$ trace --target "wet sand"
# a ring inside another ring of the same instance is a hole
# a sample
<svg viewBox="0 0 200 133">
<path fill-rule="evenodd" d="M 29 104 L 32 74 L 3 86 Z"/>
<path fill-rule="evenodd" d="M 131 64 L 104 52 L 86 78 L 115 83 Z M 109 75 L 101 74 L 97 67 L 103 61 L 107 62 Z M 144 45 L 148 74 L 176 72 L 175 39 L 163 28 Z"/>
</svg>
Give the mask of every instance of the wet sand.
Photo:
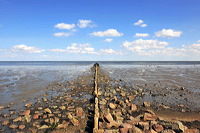
<svg viewBox="0 0 200 133">
<path fill-rule="evenodd" d="M 190 67 L 179 68 L 168 66 L 148 66 L 129 68 L 117 68 L 102 66 L 101 69 L 101 73 L 99 76 L 98 87 L 101 91 L 100 98 L 100 111 L 103 112 L 108 109 L 113 110 L 110 107 L 109 103 L 113 103 L 113 99 L 117 98 L 118 100 L 123 101 L 124 107 L 120 105 L 120 111 L 124 112 L 123 119 L 124 121 L 131 115 L 134 117 L 140 115 L 148 109 L 152 110 L 160 119 L 171 120 L 176 120 L 180 121 L 189 128 L 200 128 L 200 111 L 199 84 L 200 74 L 199 67 L 189 66 Z M 40 132 L 53 132 L 57 130 L 65 132 L 70 130 L 72 132 L 92 132 L 94 121 L 93 122 L 94 110 L 94 74 L 93 70 L 88 70 L 88 72 L 82 73 L 78 77 L 71 80 L 64 81 L 57 83 L 58 82 L 53 82 L 47 86 L 41 87 L 39 85 L 37 89 L 26 91 L 22 91 L 20 95 L 13 95 L 11 96 L 18 100 L 17 102 L 9 102 L 0 110 L 1 124 L 8 119 L 9 124 L 0 127 L 1 131 L 28 132 L 33 132 L 32 130 Z M 20 116 L 19 113 L 30 109 L 30 122 L 24 121 L 13 122 L 13 120 Z M 55 126 L 49 128 L 48 121 L 51 118 L 55 119 L 55 117 L 59 119 L 59 124 L 63 124 L 68 128 L 57 129 L 57 123 L 52 124 Z M 130 112 L 129 103 L 137 105 L 138 110 L 136 111 Z M 82 108 L 83 118 L 76 114 L 77 109 Z M 15 130 L 8 126 L 14 124 L 18 126 Z M 144 107 L 144 102 L 149 102 L 150 107 Z M 32 103 L 31 107 L 24 107 L 24 104 Z M 48 107 L 53 113 L 44 112 Z M 79 124 L 73 123 L 73 119 L 79 120 Z M 25 129 L 19 129 L 19 125 L 25 125 Z M 35 114 L 40 114 L 37 119 L 33 119 Z M 48 125 L 48 128 L 40 128 L 45 125 Z M 133 96 L 131 101 L 129 96 Z M 101 128 L 107 130 L 104 126 Z M 14 114 L 10 113 L 14 110 Z M 71 114 L 73 118 L 68 115 Z M 123 107 L 125 110 L 121 110 Z M 115 104 L 119 104 L 114 102 Z"/>
</svg>

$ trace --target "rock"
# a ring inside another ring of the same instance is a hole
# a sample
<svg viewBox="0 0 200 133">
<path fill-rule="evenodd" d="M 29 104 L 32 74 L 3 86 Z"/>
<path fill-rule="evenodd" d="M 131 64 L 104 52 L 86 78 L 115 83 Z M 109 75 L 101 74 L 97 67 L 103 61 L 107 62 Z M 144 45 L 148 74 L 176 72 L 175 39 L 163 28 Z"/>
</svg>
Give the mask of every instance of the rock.
<svg viewBox="0 0 200 133">
<path fill-rule="evenodd" d="M 149 126 L 149 122 L 139 122 L 138 125 L 144 130 L 149 130 L 150 124 Z"/>
<path fill-rule="evenodd" d="M 132 133 L 143 133 L 142 130 L 137 127 L 133 126 L 135 127 L 132 127 Z"/>
<path fill-rule="evenodd" d="M 45 111 L 43 112 L 47 113 L 52 114 L 52 111 L 48 108 L 47 108 L 43 110 Z"/>
<path fill-rule="evenodd" d="M 32 105 L 32 103 L 28 103 L 24 106 L 30 108 Z"/>
<path fill-rule="evenodd" d="M 67 108 L 65 106 L 61 106 L 59 107 L 61 110 L 65 110 Z"/>
<path fill-rule="evenodd" d="M 131 111 L 136 111 L 137 110 L 137 106 L 135 104 L 131 104 L 131 109 L 130 107 Z"/>
<path fill-rule="evenodd" d="M 187 127 L 183 125 L 180 121 L 175 122 L 178 124 L 180 131 L 181 129 L 184 133 L 186 129 L 187 131 Z"/>
<path fill-rule="evenodd" d="M 138 89 L 137 91 L 138 93 L 142 93 L 143 91 L 143 89 Z"/>
<path fill-rule="evenodd" d="M 151 128 L 148 132 L 149 133 L 159 133 L 157 132 Z"/>
<path fill-rule="evenodd" d="M 109 103 L 109 106 L 111 109 L 115 109 L 117 105 L 112 103 Z"/>
<path fill-rule="evenodd" d="M 77 119 L 73 118 L 70 120 L 71 122 L 74 126 L 78 126 L 79 125 L 79 121 Z"/>
<path fill-rule="evenodd" d="M 144 102 L 143 105 L 145 107 L 150 107 L 150 102 Z"/>
<path fill-rule="evenodd" d="M 30 133 L 37 133 L 37 129 L 33 128 L 29 128 L 28 130 L 32 132 Z"/>
<path fill-rule="evenodd" d="M 101 99 L 99 103 L 100 105 L 104 105 L 108 102 L 104 99 L 103 99 L 102 100 Z"/>
<path fill-rule="evenodd" d="M 25 119 L 27 123 L 28 121 L 28 124 L 31 120 L 31 115 L 25 115 Z"/>
<path fill-rule="evenodd" d="M 1 110 L 5 108 L 4 106 L 0 106 L 0 110 Z"/>
<path fill-rule="evenodd" d="M 46 102 L 48 101 L 47 98 L 42 98 L 43 101 Z"/>
<path fill-rule="evenodd" d="M 64 100 L 69 101 L 73 100 L 72 99 L 71 97 L 68 97 Z"/>
<path fill-rule="evenodd" d="M 126 128 L 120 128 L 120 133 L 128 133 L 128 130 L 130 129 Z"/>
<path fill-rule="evenodd" d="M 39 118 L 39 114 L 35 114 L 33 117 L 33 119 L 38 119 Z"/>
<path fill-rule="evenodd" d="M 165 129 L 167 130 L 164 130 L 160 133 L 176 133 L 171 129 Z"/>
<path fill-rule="evenodd" d="M 124 92 L 120 93 L 120 95 L 124 97 L 125 95 L 126 97 L 126 93 Z"/>
<path fill-rule="evenodd" d="M 125 128 L 129 128 L 127 129 L 132 128 L 132 127 L 133 126 L 127 123 L 122 123 L 124 124 L 119 125 Z"/>
<path fill-rule="evenodd" d="M 199 133 L 199 130 L 197 129 L 187 129 L 187 131 L 186 129 L 184 133 Z"/>
<path fill-rule="evenodd" d="M 10 115 L 12 115 L 16 113 L 14 111 L 10 111 Z"/>
<path fill-rule="evenodd" d="M 112 115 L 109 113 L 105 114 L 104 116 L 109 123 L 113 122 L 114 121 Z"/>
<path fill-rule="evenodd" d="M 154 124 L 153 127 L 153 128 L 156 132 L 160 132 L 164 130 L 163 126 L 158 124 Z"/>
<path fill-rule="evenodd" d="M 63 128 L 66 129 L 68 127 L 69 123 L 70 122 L 63 121 L 61 125 L 60 123 L 57 128 L 59 129 Z"/>
<path fill-rule="evenodd" d="M 76 108 L 76 116 L 84 116 L 85 114 L 82 108 L 81 107 L 77 107 L 79 108 Z"/>
<path fill-rule="evenodd" d="M 44 125 L 38 128 L 39 129 L 45 129 L 50 128 L 46 125 Z"/>
<path fill-rule="evenodd" d="M 135 97 L 133 94 L 132 96 L 128 96 L 128 98 L 130 102 L 133 101 L 134 101 Z"/>
<path fill-rule="evenodd" d="M 15 119 L 12 121 L 15 122 L 22 121 L 22 117 L 19 117 Z"/>
<path fill-rule="evenodd" d="M 38 110 L 42 110 L 43 108 L 42 107 L 38 107 Z"/>
<path fill-rule="evenodd" d="M 20 124 L 19 129 L 23 130 L 25 127 L 25 125 L 21 125 Z"/>
<path fill-rule="evenodd" d="M 9 128 L 14 129 L 18 128 L 18 125 L 15 125 L 13 124 L 9 126 Z"/>
<path fill-rule="evenodd" d="M 149 113 L 145 113 L 144 116 L 144 121 L 155 121 L 157 118 L 157 116 Z"/>
<path fill-rule="evenodd" d="M 4 125 L 4 126 L 9 124 L 9 121 L 7 120 L 3 122 L 2 125 Z"/>
<path fill-rule="evenodd" d="M 30 113 L 30 109 L 25 111 L 21 113 L 19 114 L 21 115 L 29 115 Z"/>
</svg>

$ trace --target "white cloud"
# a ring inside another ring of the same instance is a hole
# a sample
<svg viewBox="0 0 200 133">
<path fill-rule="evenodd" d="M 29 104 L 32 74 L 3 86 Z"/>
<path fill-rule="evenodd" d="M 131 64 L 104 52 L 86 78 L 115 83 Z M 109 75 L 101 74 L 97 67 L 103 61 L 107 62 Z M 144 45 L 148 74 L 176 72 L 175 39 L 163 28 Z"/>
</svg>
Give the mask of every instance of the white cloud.
<svg viewBox="0 0 200 133">
<path fill-rule="evenodd" d="M 54 52 L 67 52 L 67 50 L 61 49 L 50 49 L 47 51 Z"/>
<path fill-rule="evenodd" d="M 110 37 L 116 37 L 121 36 L 124 34 L 119 32 L 115 29 L 107 29 L 109 30 L 95 32 L 91 33 L 90 35 L 101 37 L 107 37 L 105 36 Z"/>
<path fill-rule="evenodd" d="M 138 21 L 133 24 L 136 25 L 140 25 L 145 22 L 142 20 L 138 20 Z"/>
<path fill-rule="evenodd" d="M 123 45 L 127 50 L 132 51 L 138 51 L 146 49 L 161 49 L 168 45 L 168 43 L 163 41 L 163 42 L 156 40 L 147 40 L 139 39 L 137 40 L 136 40 L 132 42 L 125 41 L 123 44 Z"/>
<path fill-rule="evenodd" d="M 147 27 L 147 24 L 142 24 L 141 27 Z"/>
<path fill-rule="evenodd" d="M 200 40 L 198 40 L 197 43 L 200 43 Z"/>
<path fill-rule="evenodd" d="M 78 25 L 79 28 L 82 28 L 91 27 L 91 28 L 95 26 L 92 22 L 91 20 L 79 20 L 77 25 Z"/>
<path fill-rule="evenodd" d="M 136 33 L 134 37 L 148 37 L 151 36 L 147 33 Z"/>
<path fill-rule="evenodd" d="M 176 31 L 172 29 L 162 29 L 161 31 L 155 32 L 155 36 L 158 37 L 180 37 L 180 36 L 182 33 L 182 31 Z"/>
<path fill-rule="evenodd" d="M 67 37 L 72 35 L 72 33 L 61 32 L 57 32 L 57 33 L 52 34 L 57 37 Z"/>
<path fill-rule="evenodd" d="M 78 44 L 74 43 L 72 44 L 70 45 L 72 46 L 67 47 L 67 52 L 71 53 L 75 53 L 90 54 L 96 54 L 96 52 L 95 52 L 93 47 L 90 46 L 92 45 L 88 43 L 84 44 Z"/>
<path fill-rule="evenodd" d="M 20 45 L 13 46 L 13 47 L 11 51 L 17 52 L 30 53 L 41 53 L 45 51 L 46 50 L 43 50 L 39 48 L 36 47 L 28 46 L 22 44 Z"/>
<path fill-rule="evenodd" d="M 56 24 L 55 27 L 56 28 L 61 29 L 65 29 L 70 30 L 74 28 L 75 26 L 75 24 L 71 24 L 59 23 L 60 24 Z"/>
<path fill-rule="evenodd" d="M 112 42 L 114 40 L 112 39 L 108 39 L 110 38 L 106 39 L 105 38 L 104 42 Z"/>
<path fill-rule="evenodd" d="M 123 53 L 121 52 L 116 51 L 112 49 L 99 49 L 101 50 L 97 53 L 102 54 L 116 55 L 123 55 Z"/>
<path fill-rule="evenodd" d="M 147 27 L 147 25 L 146 23 L 145 25 L 143 20 L 139 20 L 133 24 L 136 26 L 145 27 Z"/>
</svg>

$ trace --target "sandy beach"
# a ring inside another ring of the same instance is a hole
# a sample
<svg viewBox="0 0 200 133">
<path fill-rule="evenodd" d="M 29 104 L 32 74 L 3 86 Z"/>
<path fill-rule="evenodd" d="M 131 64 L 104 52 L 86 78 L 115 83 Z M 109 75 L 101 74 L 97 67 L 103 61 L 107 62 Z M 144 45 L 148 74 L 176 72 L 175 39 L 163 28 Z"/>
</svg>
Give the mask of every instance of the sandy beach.
<svg viewBox="0 0 200 133">
<path fill-rule="evenodd" d="M 163 132 L 168 129 L 178 132 L 183 132 L 181 128 L 170 127 L 168 122 L 168 128 L 166 125 L 167 122 L 174 120 L 179 121 L 188 129 L 199 130 L 200 124 L 200 104 L 199 100 L 200 88 L 199 82 L 200 66 L 196 65 L 122 65 L 100 64 L 100 68 L 98 78 L 99 100 L 99 109 L 100 114 L 99 123 L 99 129 L 106 131 L 112 130 L 116 132 L 121 132 L 121 128 L 120 125 L 125 123 L 133 117 L 135 118 L 141 115 L 143 115 L 150 110 L 159 118 L 155 120 L 158 125 L 162 125 L 163 129 Z M 22 77 L 15 82 L 10 84 L 5 84 L 7 80 L 1 80 L 1 101 L 0 110 L 1 126 L 0 128 L 1 132 L 54 132 L 58 131 L 63 132 L 92 132 L 94 123 L 94 71 L 91 64 L 84 66 L 76 66 L 66 71 L 72 76 L 67 78 L 64 69 L 55 70 L 49 70 L 45 72 L 47 68 L 40 70 L 34 68 L 40 76 L 31 77 L 35 71 L 33 71 L 28 75 Z M 122 114 L 121 118 L 117 126 L 109 126 L 107 119 L 105 121 L 105 114 L 108 110 L 113 117 L 114 122 L 118 119 L 114 113 L 119 112 Z M 9 68 L 12 73 L 7 73 L 14 77 L 13 80 L 17 80 L 18 71 L 13 72 L 13 69 Z M 130 126 L 139 128 L 142 131 L 146 131 L 138 123 Z M 13 89 L 9 90 L 5 88 L 13 87 Z M 1 77 L 6 76 L 1 73 Z M 22 88 L 22 90 L 17 90 L 17 88 Z M 7 96 L 3 96 L 6 92 Z M 161 123 L 162 119 L 165 123 Z M 25 70 L 20 71 L 25 72 Z"/>
</svg>

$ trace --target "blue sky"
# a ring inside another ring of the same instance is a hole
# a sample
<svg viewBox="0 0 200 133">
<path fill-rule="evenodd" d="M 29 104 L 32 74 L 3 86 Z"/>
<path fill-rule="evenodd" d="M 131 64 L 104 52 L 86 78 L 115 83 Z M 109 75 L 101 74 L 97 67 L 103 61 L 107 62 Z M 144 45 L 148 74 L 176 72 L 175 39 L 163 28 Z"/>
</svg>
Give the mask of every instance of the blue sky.
<svg viewBox="0 0 200 133">
<path fill-rule="evenodd" d="M 198 0 L 117 0 L 43 0 L 0 0 L 0 61 L 50 61 L 48 60 L 56 61 L 92 61 L 96 60 L 111 61 L 167 61 L 165 60 L 179 61 L 186 60 L 191 61 L 200 59 L 200 1 Z"/>
</svg>

